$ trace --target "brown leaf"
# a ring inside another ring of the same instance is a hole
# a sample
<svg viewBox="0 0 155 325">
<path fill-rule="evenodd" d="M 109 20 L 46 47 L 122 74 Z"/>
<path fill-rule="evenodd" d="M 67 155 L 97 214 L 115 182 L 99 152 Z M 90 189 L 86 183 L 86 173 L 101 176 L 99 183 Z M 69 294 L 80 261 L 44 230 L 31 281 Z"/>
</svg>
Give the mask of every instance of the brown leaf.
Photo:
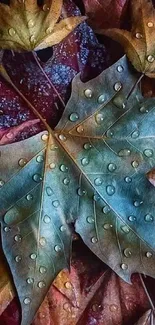
<svg viewBox="0 0 155 325">
<path fill-rule="evenodd" d="M 117 29 L 117 28 L 105 30 L 99 30 L 98 33 L 106 35 L 119 42 L 123 46 L 128 57 L 135 68 L 140 72 L 152 78 L 155 78 L 155 54 L 154 45 L 155 23 L 155 10 L 151 0 L 137 0 L 136 2 L 132 0 L 132 28 L 131 32 L 125 30 Z"/>
<path fill-rule="evenodd" d="M 152 169 L 151 171 L 147 173 L 147 177 L 151 184 L 155 187 L 155 169 Z"/>
<path fill-rule="evenodd" d="M 69 17 L 62 20 L 58 22 L 61 12 L 62 8 L 63 0 L 45 0 L 42 8 L 37 5 L 37 0 L 29 0 L 25 1 L 11 0 L 10 2 L 10 6 L 0 3 L 0 24 L 1 28 L 0 33 L 0 47 L 3 49 L 11 49 L 17 51 L 28 51 L 37 50 L 49 47 L 59 43 L 78 25 L 85 20 L 85 17 L 75 16 L 77 17 Z"/>
<path fill-rule="evenodd" d="M 1 248 L 0 249 L 0 316 L 12 300 L 13 299 L 15 294 L 14 291 L 8 269 L 3 256 Z"/>
<path fill-rule="evenodd" d="M 84 2 L 86 12 L 90 20 L 90 24 L 95 28 L 104 28 L 115 27 L 119 27 L 120 25 L 121 18 L 127 6 L 128 2 L 128 0 L 83 0 Z"/>
</svg>

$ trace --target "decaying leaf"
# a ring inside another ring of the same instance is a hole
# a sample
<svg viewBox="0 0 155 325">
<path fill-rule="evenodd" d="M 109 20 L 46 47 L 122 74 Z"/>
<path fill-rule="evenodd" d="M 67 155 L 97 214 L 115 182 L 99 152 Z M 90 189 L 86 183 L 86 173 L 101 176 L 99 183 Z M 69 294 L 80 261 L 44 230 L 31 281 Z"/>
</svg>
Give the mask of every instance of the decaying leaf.
<svg viewBox="0 0 155 325">
<path fill-rule="evenodd" d="M 3 254 L 1 248 L 0 251 L 0 315 L 2 314 L 5 309 L 9 304 L 12 300 L 14 296 L 14 289 L 11 282 L 11 278 L 10 278 L 8 269 L 4 260 Z"/>
<path fill-rule="evenodd" d="M 86 83 L 81 82 L 79 74 L 73 79 L 72 94 L 61 120 L 54 131 L 50 131 L 49 135 L 45 132 L 18 143 L 1 147 L 1 205 L 2 241 L 4 252 L 11 269 L 22 307 L 23 315 L 22 325 L 27 325 L 31 322 L 51 283 L 62 268 L 68 268 L 69 263 L 71 239 L 71 232 L 69 225 L 76 222 L 76 229 L 88 247 L 103 261 L 125 280 L 130 281 L 131 274 L 135 272 L 141 272 L 155 277 L 154 266 L 155 262 L 154 255 L 155 244 L 154 239 L 154 188 L 147 179 L 146 174 L 155 163 L 154 154 L 154 118 L 154 99 L 144 99 L 138 88 L 134 88 L 138 76 L 129 69 L 127 59 L 124 57 L 94 79 Z"/>
<path fill-rule="evenodd" d="M 131 32 L 124 30 L 113 28 L 115 29 L 101 30 L 97 31 L 101 34 L 108 36 L 117 41 L 123 46 L 128 57 L 135 68 L 140 72 L 152 78 L 155 78 L 155 52 L 154 43 L 155 37 L 154 39 L 155 27 L 155 10 L 152 3 L 152 0 L 135 0 L 137 1 L 132 0 L 132 28 Z"/>
<path fill-rule="evenodd" d="M 39 7 L 37 4 L 37 0 L 29 0 L 23 1 L 15 0 L 11 0 L 9 6 L 4 4 L 0 3 L 0 48 L 5 49 L 11 49 L 17 51 L 27 51 L 38 50 L 52 46 L 60 42 L 78 25 L 85 20 L 85 17 L 76 16 L 74 17 L 68 17 L 59 21 L 58 22 L 62 10 L 63 0 L 45 0 L 43 6 Z"/>
</svg>

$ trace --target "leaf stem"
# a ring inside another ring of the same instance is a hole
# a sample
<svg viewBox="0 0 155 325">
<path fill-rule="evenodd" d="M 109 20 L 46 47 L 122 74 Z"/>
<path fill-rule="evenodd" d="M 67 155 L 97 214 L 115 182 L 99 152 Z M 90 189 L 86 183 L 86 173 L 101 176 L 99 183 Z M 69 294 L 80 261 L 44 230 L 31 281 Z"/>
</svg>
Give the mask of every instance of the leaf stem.
<svg viewBox="0 0 155 325">
<path fill-rule="evenodd" d="M 144 76 L 144 72 L 143 74 L 141 74 L 139 78 L 133 86 L 130 91 L 127 97 L 127 101 L 137 86 L 141 81 Z"/>
<path fill-rule="evenodd" d="M 53 84 L 44 70 L 41 65 L 38 58 L 36 53 L 34 52 L 32 52 L 34 58 L 38 66 L 49 83 L 50 85 L 51 86 L 58 97 L 63 106 L 64 107 L 65 107 L 65 103 L 61 97 L 55 86 Z"/>
</svg>

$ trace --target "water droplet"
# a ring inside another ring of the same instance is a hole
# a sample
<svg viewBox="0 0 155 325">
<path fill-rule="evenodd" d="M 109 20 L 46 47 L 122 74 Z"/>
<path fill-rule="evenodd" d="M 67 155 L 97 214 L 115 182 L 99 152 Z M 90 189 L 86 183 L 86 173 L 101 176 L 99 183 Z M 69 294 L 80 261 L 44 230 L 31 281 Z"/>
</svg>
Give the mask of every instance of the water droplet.
<svg viewBox="0 0 155 325">
<path fill-rule="evenodd" d="M 95 118 L 97 124 L 99 125 L 103 123 L 104 119 L 104 118 L 103 114 L 100 113 L 96 115 Z"/>
<path fill-rule="evenodd" d="M 82 125 L 81 125 L 77 127 L 76 131 L 80 134 L 84 131 L 84 127 L 83 129 Z"/>
<path fill-rule="evenodd" d="M 46 244 L 46 239 L 43 237 L 41 237 L 39 241 L 39 242 L 41 246 L 45 246 Z"/>
<path fill-rule="evenodd" d="M 29 278 L 25 281 L 29 284 L 33 284 L 34 283 L 34 279 L 33 278 Z"/>
<path fill-rule="evenodd" d="M 98 103 L 101 104 L 105 102 L 105 95 L 103 94 L 99 96 L 98 99 Z"/>
<path fill-rule="evenodd" d="M 95 222 L 94 217 L 90 216 L 87 217 L 87 221 L 89 224 L 93 224 Z"/>
<path fill-rule="evenodd" d="M 143 201 L 137 200 L 135 201 L 134 202 L 134 206 L 137 207 L 138 207 L 143 204 Z"/>
<path fill-rule="evenodd" d="M 72 289 L 72 284 L 70 282 L 66 282 L 64 285 L 66 289 Z"/>
<path fill-rule="evenodd" d="M 28 22 L 28 28 L 30 28 L 34 27 L 34 22 L 31 18 Z"/>
<path fill-rule="evenodd" d="M 35 43 L 36 41 L 35 36 L 33 35 L 30 36 L 30 41 L 31 43 Z"/>
<path fill-rule="evenodd" d="M 55 169 L 56 166 L 55 163 L 50 163 L 49 168 L 51 169 Z"/>
<path fill-rule="evenodd" d="M 59 138 L 60 140 L 64 142 L 67 140 L 65 135 L 61 134 L 60 133 Z"/>
<path fill-rule="evenodd" d="M 86 89 L 84 92 L 86 98 L 92 98 L 93 94 L 93 91 L 90 89 Z"/>
<path fill-rule="evenodd" d="M 109 206 L 105 206 L 105 208 L 104 206 L 102 210 L 104 214 L 106 214 L 111 211 L 110 207 Z"/>
<path fill-rule="evenodd" d="M 107 169 L 111 172 L 114 172 L 115 171 L 117 167 L 114 163 L 110 163 L 107 168 L 109 168 Z"/>
<path fill-rule="evenodd" d="M 150 157 L 154 156 L 153 155 L 153 150 L 151 149 L 145 149 L 144 151 L 144 155 L 149 158 Z"/>
<path fill-rule="evenodd" d="M 84 196 L 88 193 L 87 192 L 86 190 L 82 188 L 78 188 L 77 193 L 79 196 Z"/>
<path fill-rule="evenodd" d="M 114 227 L 113 226 L 112 224 L 111 224 L 105 223 L 103 226 L 103 227 L 105 230 L 109 230 Z"/>
<path fill-rule="evenodd" d="M 92 310 L 95 312 L 98 312 L 102 310 L 102 305 L 100 305 L 96 303 L 97 304 L 93 304 L 92 306 Z"/>
<path fill-rule="evenodd" d="M 136 34 L 136 38 L 139 39 L 143 38 L 142 34 L 138 32 Z"/>
<path fill-rule="evenodd" d="M 94 182 L 95 185 L 98 186 L 102 185 L 103 181 L 104 180 L 100 177 L 99 177 L 95 179 Z"/>
<path fill-rule="evenodd" d="M 123 149 L 119 151 L 118 155 L 121 157 L 126 157 L 130 155 L 131 153 L 132 152 L 128 149 Z"/>
<path fill-rule="evenodd" d="M 60 246 L 58 245 L 57 244 L 54 248 L 54 249 L 56 252 L 60 252 L 62 250 Z"/>
<path fill-rule="evenodd" d="M 43 274 L 47 272 L 47 268 L 43 266 L 40 266 L 39 271 L 42 275 Z"/>
<path fill-rule="evenodd" d="M 51 222 L 51 218 L 47 215 L 45 215 L 43 219 L 43 221 L 47 224 L 49 224 Z"/>
<path fill-rule="evenodd" d="M 33 195 L 32 194 L 28 194 L 26 197 L 27 201 L 29 201 L 33 200 Z"/>
<path fill-rule="evenodd" d="M 148 22 L 147 25 L 150 29 L 151 28 L 154 26 L 154 23 L 152 22 Z"/>
<path fill-rule="evenodd" d="M 128 234 L 130 231 L 130 229 L 125 225 L 126 226 L 122 226 L 121 229 L 124 233 Z"/>
<path fill-rule="evenodd" d="M 76 113 L 72 113 L 69 117 L 69 118 L 71 122 L 75 122 L 79 119 L 79 115 Z"/>
<path fill-rule="evenodd" d="M 34 176 L 33 174 L 33 179 L 34 181 L 40 183 L 38 182 L 42 181 L 42 176 L 39 174 L 35 174 Z"/>
<path fill-rule="evenodd" d="M 53 191 L 50 187 L 46 187 L 46 192 L 48 196 L 52 196 L 53 195 Z"/>
<path fill-rule="evenodd" d="M 3 180 L 0 180 L 0 187 L 2 187 L 5 183 Z"/>
<path fill-rule="evenodd" d="M 132 252 L 130 248 L 126 248 L 124 251 L 124 253 L 125 257 L 129 258 L 130 256 L 131 258 Z"/>
<path fill-rule="evenodd" d="M 31 259 L 34 260 L 38 257 L 37 256 L 35 253 L 32 253 L 30 256 Z"/>
<path fill-rule="evenodd" d="M 17 242 L 21 242 L 22 240 L 22 239 L 21 235 L 15 235 L 14 240 Z"/>
<path fill-rule="evenodd" d="M 18 165 L 21 167 L 24 167 L 26 165 L 27 161 L 27 159 L 23 158 L 22 158 L 18 161 Z"/>
<path fill-rule="evenodd" d="M 154 221 L 154 217 L 150 214 L 146 214 L 144 218 L 145 221 L 148 222 L 153 222 Z"/>
<path fill-rule="evenodd" d="M 11 231 L 10 230 L 10 228 L 8 227 L 4 227 L 4 231 L 7 232 Z"/>
<path fill-rule="evenodd" d="M 124 179 L 126 183 L 131 183 L 132 182 L 132 178 L 128 176 L 126 177 L 124 178 L 126 179 Z"/>
<path fill-rule="evenodd" d="M 25 305 L 27 305 L 31 303 L 31 299 L 30 298 L 26 297 L 23 302 L 24 302 Z"/>
<path fill-rule="evenodd" d="M 131 135 L 132 138 L 138 138 L 139 136 L 139 131 L 135 130 L 137 131 L 134 131 Z"/>
<path fill-rule="evenodd" d="M 22 259 L 22 257 L 18 255 L 15 257 L 15 260 L 17 263 L 21 261 Z"/>
<path fill-rule="evenodd" d="M 93 146 L 89 143 L 85 143 L 84 146 L 85 151 L 86 150 L 90 150 L 92 147 Z"/>
<path fill-rule="evenodd" d="M 52 202 L 52 205 L 56 208 L 58 208 L 60 204 L 61 203 L 57 200 L 56 200 Z"/>
<path fill-rule="evenodd" d="M 91 240 L 92 243 L 94 244 L 98 242 L 98 239 L 96 237 L 92 237 Z"/>
<path fill-rule="evenodd" d="M 71 308 L 69 304 L 67 303 L 66 302 L 63 306 L 63 309 L 68 312 L 71 312 Z"/>
<path fill-rule="evenodd" d="M 44 281 L 40 281 L 39 283 L 38 281 L 38 287 L 42 289 L 43 288 L 47 285 L 46 284 Z"/>
<path fill-rule="evenodd" d="M 97 193 L 93 195 L 93 200 L 97 202 L 98 201 L 100 200 L 100 197 Z"/>
<path fill-rule="evenodd" d="M 117 70 L 120 74 L 121 73 L 125 70 L 124 69 L 122 65 L 118 65 L 120 66 L 117 66 Z"/>
<path fill-rule="evenodd" d="M 139 109 L 141 113 L 148 113 L 149 112 L 147 108 L 144 106 L 143 106 Z"/>
<path fill-rule="evenodd" d="M 69 171 L 68 170 L 68 167 L 66 165 L 62 164 L 61 166 L 60 164 L 60 171 L 65 172 Z"/>
<path fill-rule="evenodd" d="M 116 84 L 115 82 L 114 89 L 116 92 L 117 92 L 121 90 L 122 86 L 121 82 L 117 82 Z"/>
<path fill-rule="evenodd" d="M 60 227 L 60 231 L 63 232 L 67 230 L 65 225 L 61 225 Z"/>
<path fill-rule="evenodd" d="M 153 55 L 149 55 L 148 57 L 147 55 L 147 60 L 149 63 L 153 63 L 155 59 Z"/>
<path fill-rule="evenodd" d="M 136 221 L 136 217 L 132 215 L 131 214 L 128 218 L 129 221 L 131 222 L 135 222 Z"/>
<path fill-rule="evenodd" d="M 116 312 L 118 310 L 118 306 L 114 304 L 111 304 L 109 308 L 111 312 Z"/>
<path fill-rule="evenodd" d="M 146 252 L 146 257 L 148 258 L 150 258 L 154 255 L 150 252 Z"/>
<path fill-rule="evenodd" d="M 106 191 L 108 195 L 112 196 L 115 192 L 115 187 L 113 185 L 109 185 L 106 187 Z"/>
<path fill-rule="evenodd" d="M 43 5 L 43 10 L 44 12 L 48 12 L 50 9 L 50 7 L 46 4 Z"/>
<path fill-rule="evenodd" d="M 70 179 L 66 177 L 66 178 L 63 179 L 63 184 L 67 186 L 68 184 L 69 186 L 70 180 Z"/>
<path fill-rule="evenodd" d="M 57 146 L 54 144 L 52 144 L 50 148 L 51 151 L 55 151 L 58 150 L 58 146 Z"/>
<path fill-rule="evenodd" d="M 109 138 L 113 137 L 114 134 L 113 131 L 109 129 L 106 133 L 107 137 L 111 137 Z"/>
<path fill-rule="evenodd" d="M 137 168 L 139 166 L 139 162 L 137 161 L 133 161 L 131 164 L 133 168 Z"/>
<path fill-rule="evenodd" d="M 128 265 L 124 263 L 122 263 L 121 266 L 122 270 L 127 270 L 128 269 Z"/>
<path fill-rule="evenodd" d="M 120 96 L 118 96 L 113 99 L 113 104 L 120 109 L 125 109 L 126 105 L 124 101 L 125 100 L 124 97 Z"/>
<path fill-rule="evenodd" d="M 37 156 L 36 160 L 39 164 L 40 163 L 44 161 L 44 157 L 42 155 L 38 155 L 40 156 Z"/>
<path fill-rule="evenodd" d="M 51 34 L 53 31 L 54 30 L 50 27 L 46 29 L 46 34 Z"/>
<path fill-rule="evenodd" d="M 83 157 L 85 158 L 82 158 L 81 163 L 83 166 L 87 166 L 89 163 L 89 161 L 87 157 Z"/>
<path fill-rule="evenodd" d="M 16 32 L 14 28 L 10 28 L 9 30 L 9 34 L 12 38 L 16 33 Z"/>
</svg>

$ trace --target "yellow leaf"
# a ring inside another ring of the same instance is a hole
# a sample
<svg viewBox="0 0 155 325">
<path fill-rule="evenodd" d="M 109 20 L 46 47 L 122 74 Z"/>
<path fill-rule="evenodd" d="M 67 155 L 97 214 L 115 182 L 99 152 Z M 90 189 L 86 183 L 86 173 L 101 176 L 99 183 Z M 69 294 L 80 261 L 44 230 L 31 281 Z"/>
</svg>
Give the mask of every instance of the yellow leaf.
<svg viewBox="0 0 155 325">
<path fill-rule="evenodd" d="M 58 22 L 61 13 L 63 2 L 63 0 L 45 0 L 43 6 L 39 7 L 37 4 L 37 0 L 11 0 L 9 6 L 4 4 L 0 4 L 0 48 L 5 49 L 9 49 L 17 51 L 29 51 L 41 49 L 52 46 L 62 41 L 71 32 L 83 21 L 85 20 L 85 17 L 79 16 L 66 18 Z"/>
<path fill-rule="evenodd" d="M 150 77 L 155 78 L 155 45 L 154 47 L 155 39 L 155 10 L 151 0 L 135 0 L 137 1 L 132 0 L 132 28 L 131 32 L 124 30 L 114 28 L 114 29 L 101 30 L 97 31 L 99 34 L 103 34 L 110 37 L 115 40 L 119 42 L 124 48 L 127 55 L 129 59 L 135 68 L 135 69 L 144 74 Z"/>
</svg>

